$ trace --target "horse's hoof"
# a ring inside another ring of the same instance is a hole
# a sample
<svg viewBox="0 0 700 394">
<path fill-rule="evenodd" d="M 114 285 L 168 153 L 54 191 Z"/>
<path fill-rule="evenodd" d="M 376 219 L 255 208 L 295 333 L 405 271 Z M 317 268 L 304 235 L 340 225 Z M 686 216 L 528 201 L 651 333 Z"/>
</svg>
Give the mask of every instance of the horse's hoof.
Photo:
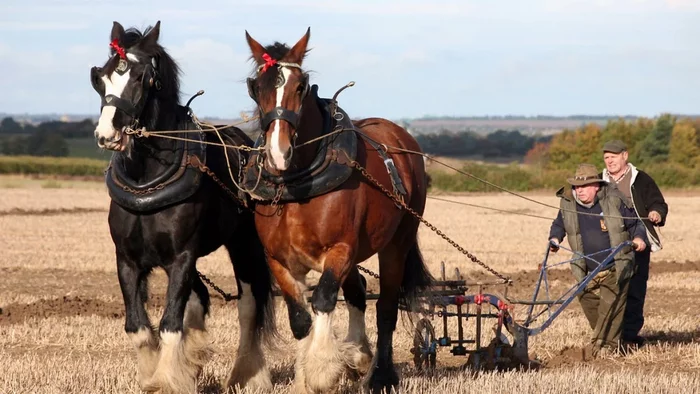
<svg viewBox="0 0 700 394">
<path fill-rule="evenodd" d="M 372 394 L 385 394 L 398 393 L 399 387 L 399 378 L 397 374 L 393 368 L 387 371 L 381 371 L 375 370 L 374 374 L 370 378 L 369 383 L 369 387 Z"/>
</svg>

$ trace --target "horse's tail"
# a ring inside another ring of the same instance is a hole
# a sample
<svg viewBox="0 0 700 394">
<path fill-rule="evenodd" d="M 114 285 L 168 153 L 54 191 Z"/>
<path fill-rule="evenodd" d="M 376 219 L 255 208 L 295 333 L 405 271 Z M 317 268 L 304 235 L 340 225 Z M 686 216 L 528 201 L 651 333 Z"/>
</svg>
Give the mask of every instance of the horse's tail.
<svg viewBox="0 0 700 394">
<path fill-rule="evenodd" d="M 402 283 L 401 300 L 410 311 L 416 310 L 416 304 L 421 293 L 430 287 L 434 280 L 426 266 L 416 239 L 416 241 L 411 247 L 406 259 Z"/>
</svg>

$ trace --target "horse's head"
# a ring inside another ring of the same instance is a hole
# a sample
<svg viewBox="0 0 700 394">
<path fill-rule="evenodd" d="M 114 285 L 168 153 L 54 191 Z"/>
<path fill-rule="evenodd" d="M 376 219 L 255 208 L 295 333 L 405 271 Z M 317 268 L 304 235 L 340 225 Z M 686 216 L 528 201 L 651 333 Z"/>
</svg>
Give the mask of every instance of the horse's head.
<svg viewBox="0 0 700 394">
<path fill-rule="evenodd" d="M 252 57 L 257 64 L 254 78 L 248 78 L 248 87 L 250 96 L 258 105 L 260 116 L 260 126 L 263 131 L 265 140 L 266 166 L 278 172 L 283 172 L 289 168 L 293 153 L 293 143 L 297 136 L 297 130 L 302 112 L 302 105 L 309 92 L 309 77 L 302 69 L 302 63 L 306 53 L 310 32 L 310 27 L 306 33 L 291 49 L 287 46 L 277 42 L 270 46 L 264 47 L 255 40 L 246 32 L 247 41 L 252 53 Z"/>
<path fill-rule="evenodd" d="M 124 130 L 138 127 L 147 102 L 161 90 L 163 85 L 159 71 L 159 65 L 162 49 L 158 43 L 160 28 L 160 20 L 155 26 L 146 30 L 144 34 L 135 29 L 124 30 L 121 24 L 114 22 L 111 34 L 111 56 L 102 67 L 91 67 L 91 83 L 102 99 L 100 117 L 95 132 L 95 137 L 100 148 L 119 151 L 125 150 L 128 145 L 129 137 Z"/>
</svg>

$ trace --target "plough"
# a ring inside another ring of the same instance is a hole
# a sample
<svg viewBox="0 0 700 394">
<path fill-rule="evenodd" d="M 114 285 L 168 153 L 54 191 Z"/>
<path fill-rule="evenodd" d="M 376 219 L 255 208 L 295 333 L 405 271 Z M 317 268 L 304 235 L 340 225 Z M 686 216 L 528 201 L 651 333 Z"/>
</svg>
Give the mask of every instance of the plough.
<svg viewBox="0 0 700 394">
<path fill-rule="evenodd" d="M 574 258 L 554 264 L 548 264 L 551 243 L 548 243 L 532 297 L 528 300 L 511 299 L 507 295 L 508 285 L 501 282 L 472 282 L 464 280 L 456 268 L 453 280 L 446 278 L 444 261 L 441 267 L 441 278 L 435 282 L 430 290 L 421 295 L 422 307 L 417 312 L 424 316 L 415 325 L 414 341 L 411 350 L 415 367 L 420 370 L 435 368 L 438 348 L 448 347 L 453 356 L 469 356 L 467 364 L 471 369 L 497 369 L 517 367 L 531 368 L 539 363 L 529 358 L 529 338 L 542 332 L 551 325 L 554 321 L 599 273 L 614 266 L 614 256 L 633 243 L 628 241 L 606 250 L 610 254 L 580 281 L 556 299 L 551 300 L 548 276 L 548 269 L 582 258 L 593 261 L 590 256 L 579 254 L 558 244 L 558 248 L 572 252 Z M 494 337 L 485 347 L 482 335 L 487 319 L 495 320 L 493 327 Z M 514 305 L 527 305 L 527 312 L 524 319 L 516 320 L 511 312 Z M 474 320 L 475 334 L 469 338 L 465 333 L 465 323 Z M 504 292 L 483 292 L 485 286 L 504 285 Z M 451 337 L 448 322 L 456 317 L 457 337 Z M 441 320 L 442 326 L 439 338 L 432 321 L 436 317 Z M 535 306 L 543 306 L 542 310 L 535 312 Z M 544 287 L 545 299 L 539 299 Z M 379 295 L 367 295 L 374 299 Z M 512 337 L 509 341 L 506 331 Z M 543 322 L 541 317 L 546 314 Z"/>
</svg>

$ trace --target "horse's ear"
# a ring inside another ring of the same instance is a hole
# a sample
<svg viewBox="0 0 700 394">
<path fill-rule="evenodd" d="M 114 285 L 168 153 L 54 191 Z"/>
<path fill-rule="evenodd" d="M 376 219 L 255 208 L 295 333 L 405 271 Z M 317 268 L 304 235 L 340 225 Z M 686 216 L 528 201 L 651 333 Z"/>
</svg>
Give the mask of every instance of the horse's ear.
<svg viewBox="0 0 700 394">
<path fill-rule="evenodd" d="M 158 41 L 160 32 L 160 21 L 157 21 L 157 22 L 154 27 L 150 29 L 148 33 L 143 38 L 142 42 L 146 47 L 156 45 Z"/>
<path fill-rule="evenodd" d="M 310 26 L 307 31 L 303 37 L 293 46 L 285 58 L 285 60 L 288 60 L 292 62 L 297 63 L 301 65 L 306 53 L 308 43 L 310 36 Z"/>
<path fill-rule="evenodd" d="M 261 44 L 251 37 L 247 30 L 245 32 L 247 42 L 251 51 L 252 56 L 256 63 L 261 64 L 265 62 L 262 55 L 266 52 L 264 48 Z"/>
<path fill-rule="evenodd" d="M 110 40 L 112 41 L 116 39 L 117 39 L 119 42 L 125 33 L 125 31 L 123 27 L 119 22 L 115 21 L 114 20 Z"/>
</svg>

